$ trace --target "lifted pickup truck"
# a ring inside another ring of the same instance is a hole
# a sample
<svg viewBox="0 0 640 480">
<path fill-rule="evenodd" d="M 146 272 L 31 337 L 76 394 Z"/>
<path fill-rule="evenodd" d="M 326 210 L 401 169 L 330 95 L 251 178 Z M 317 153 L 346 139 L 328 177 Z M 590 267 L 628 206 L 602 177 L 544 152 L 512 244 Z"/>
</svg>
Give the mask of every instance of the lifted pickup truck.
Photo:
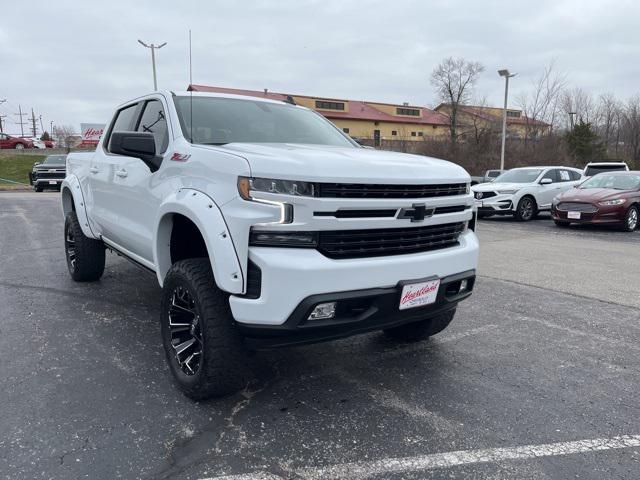
<svg viewBox="0 0 640 480">
<path fill-rule="evenodd" d="M 376 330 L 403 341 L 415 341 L 441 332 L 453 318 L 458 302 L 471 295 L 478 258 L 474 205 L 468 172 L 455 164 L 433 158 L 361 148 L 321 115 L 303 107 L 267 99 L 218 94 L 158 92 L 126 102 L 118 107 L 95 153 L 71 153 L 67 160 L 67 175 L 62 187 L 67 266 L 75 281 L 97 281 L 104 272 L 105 247 L 154 272 L 162 289 L 160 315 L 162 338 L 169 367 L 180 388 L 191 398 L 200 399 L 229 393 L 243 387 L 251 374 L 246 350 L 324 341 Z"/>
</svg>

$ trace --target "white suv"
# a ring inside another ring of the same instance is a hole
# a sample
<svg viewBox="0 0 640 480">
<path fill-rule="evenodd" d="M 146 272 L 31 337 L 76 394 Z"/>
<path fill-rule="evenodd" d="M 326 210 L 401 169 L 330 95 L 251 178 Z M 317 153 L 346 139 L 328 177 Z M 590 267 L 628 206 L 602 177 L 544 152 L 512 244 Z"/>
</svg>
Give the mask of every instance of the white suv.
<svg viewBox="0 0 640 480">
<path fill-rule="evenodd" d="M 247 384 L 247 349 L 317 342 L 377 330 L 399 340 L 415 340 L 436 334 L 450 323 L 458 303 L 472 294 L 478 259 L 478 242 L 474 233 L 475 215 L 468 174 L 461 166 L 433 158 L 362 148 L 322 116 L 304 107 L 267 99 L 217 94 L 156 92 L 120 105 L 94 153 L 70 153 L 62 190 L 67 266 L 74 281 L 92 281 L 101 278 L 105 264 L 105 247 L 153 272 L 162 288 L 160 314 L 162 339 L 170 369 L 183 392 L 196 399 L 228 393 Z"/>
<path fill-rule="evenodd" d="M 577 169 L 569 167 L 526 167 L 509 170 L 490 183 L 473 186 L 472 190 L 480 218 L 496 215 L 513 215 L 517 220 L 528 221 L 535 217 L 539 211 L 550 210 L 553 198 L 557 195 L 571 188 L 583 179 L 582 172 Z"/>
</svg>

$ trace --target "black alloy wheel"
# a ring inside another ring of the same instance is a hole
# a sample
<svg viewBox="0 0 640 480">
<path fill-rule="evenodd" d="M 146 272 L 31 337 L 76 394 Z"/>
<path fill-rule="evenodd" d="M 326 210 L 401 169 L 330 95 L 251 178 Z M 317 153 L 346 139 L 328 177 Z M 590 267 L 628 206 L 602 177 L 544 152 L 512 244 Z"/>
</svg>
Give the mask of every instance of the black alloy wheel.
<svg viewBox="0 0 640 480">
<path fill-rule="evenodd" d="M 171 343 L 175 359 L 181 371 L 186 375 L 191 376 L 196 374 L 199 370 L 203 351 L 203 339 L 200 318 L 194 299 L 188 290 L 182 286 L 178 286 L 173 290 L 168 313 L 168 324 Z"/>
</svg>

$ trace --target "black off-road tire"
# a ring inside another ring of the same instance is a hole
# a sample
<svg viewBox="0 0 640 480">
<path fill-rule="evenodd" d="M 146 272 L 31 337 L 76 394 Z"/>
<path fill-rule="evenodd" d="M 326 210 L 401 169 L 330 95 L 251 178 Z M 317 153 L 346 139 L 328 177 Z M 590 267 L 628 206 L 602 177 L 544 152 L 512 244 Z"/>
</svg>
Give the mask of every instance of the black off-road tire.
<svg viewBox="0 0 640 480">
<path fill-rule="evenodd" d="M 570 222 L 566 221 L 558 220 L 553 219 L 555 220 L 553 220 L 556 226 L 565 228 L 570 226 Z"/>
<path fill-rule="evenodd" d="M 527 196 L 522 197 L 518 203 L 514 216 L 518 221 L 529 221 L 536 217 L 537 213 L 538 213 L 536 201 L 533 197 L 527 195 Z"/>
<path fill-rule="evenodd" d="M 443 331 L 450 323 L 453 319 L 455 315 L 456 309 L 453 309 L 439 315 L 423 320 L 398 326 L 383 330 L 384 333 L 387 337 L 405 342 L 411 342 L 423 340 Z"/>
<path fill-rule="evenodd" d="M 76 213 L 72 211 L 67 214 L 65 221 L 64 242 L 65 240 L 65 253 L 69 272 L 74 281 L 83 282 L 96 281 L 102 276 L 105 266 L 105 248 L 102 241 L 90 238 L 85 236 L 78 221 Z"/>
<path fill-rule="evenodd" d="M 634 205 L 628 208 L 624 221 L 621 228 L 623 231 L 630 232 L 634 231 L 638 227 L 640 214 L 640 211 L 637 206 Z"/>
<path fill-rule="evenodd" d="M 179 261 L 173 264 L 164 280 L 162 295 L 160 317 L 162 338 L 168 364 L 179 388 L 191 399 L 199 400 L 231 394 L 245 387 L 250 376 L 247 359 L 247 353 L 243 343 L 242 336 L 234 322 L 229 303 L 229 295 L 217 288 L 208 258 L 196 258 Z M 201 355 L 196 373 L 187 373 L 178 361 L 172 341 L 172 331 L 169 323 L 172 304 L 175 292 L 186 292 L 193 301 L 193 309 L 197 318 L 197 330 L 201 340 Z"/>
<path fill-rule="evenodd" d="M 41 192 L 43 191 L 43 187 L 39 186 L 35 186 L 34 188 L 35 192 Z"/>
</svg>

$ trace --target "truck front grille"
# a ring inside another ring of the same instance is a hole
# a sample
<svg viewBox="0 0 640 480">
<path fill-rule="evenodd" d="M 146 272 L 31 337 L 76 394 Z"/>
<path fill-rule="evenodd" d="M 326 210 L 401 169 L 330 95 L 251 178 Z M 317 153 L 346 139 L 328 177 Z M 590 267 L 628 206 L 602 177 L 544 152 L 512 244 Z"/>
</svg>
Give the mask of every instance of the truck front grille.
<svg viewBox="0 0 640 480">
<path fill-rule="evenodd" d="M 42 179 L 64 179 L 66 175 L 66 173 L 63 169 L 59 171 L 54 172 L 44 171 L 36 171 L 35 174 L 37 178 Z"/>
<path fill-rule="evenodd" d="M 458 222 L 424 227 L 408 228 L 378 229 L 353 230 L 321 231 L 319 233 L 317 249 L 326 256 L 333 259 L 344 259 L 407 254 L 445 248 L 457 245 L 459 236 L 465 229 L 465 222 Z"/>
<path fill-rule="evenodd" d="M 442 184 L 420 185 L 399 185 L 377 184 L 356 184 L 334 183 L 319 183 L 317 196 L 329 198 L 423 198 L 462 195 L 467 193 L 467 183 Z"/>
</svg>

